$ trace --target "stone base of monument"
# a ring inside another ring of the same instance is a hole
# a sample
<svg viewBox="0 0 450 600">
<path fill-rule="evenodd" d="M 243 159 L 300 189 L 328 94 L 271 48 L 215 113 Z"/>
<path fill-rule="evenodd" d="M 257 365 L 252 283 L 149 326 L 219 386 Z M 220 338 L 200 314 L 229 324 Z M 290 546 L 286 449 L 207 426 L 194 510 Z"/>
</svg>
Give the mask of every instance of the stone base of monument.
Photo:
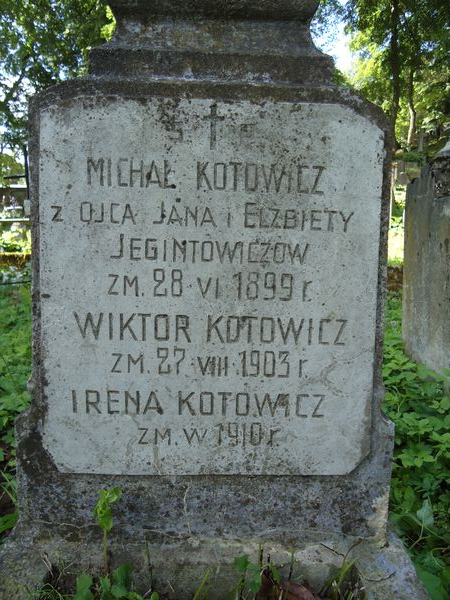
<svg viewBox="0 0 450 600">
<path fill-rule="evenodd" d="M 240 576 L 233 567 L 234 558 L 246 553 L 253 562 L 257 561 L 261 540 L 231 540 L 188 537 L 183 540 L 167 538 L 163 544 L 146 543 L 145 539 L 126 542 L 111 537 L 110 542 L 112 568 L 126 562 L 133 563 L 135 589 L 144 594 L 149 588 L 152 578 L 156 590 L 165 597 L 175 600 L 191 600 L 204 575 L 209 571 L 207 600 L 226 600 Z M 400 540 L 393 532 L 389 532 L 386 545 L 381 548 L 367 541 L 351 539 L 325 539 L 320 542 L 299 544 L 294 554 L 293 580 L 307 584 L 317 594 L 332 575 L 340 570 L 344 561 L 353 561 L 367 600 L 428 600 L 428 595 L 418 578 L 413 565 Z M 89 532 L 81 540 L 59 539 L 33 539 L 33 532 L 17 528 L 2 550 L 2 578 L 0 582 L 0 597 L 10 600 L 25 600 L 45 583 L 57 579 L 58 573 L 64 581 L 75 581 L 76 576 L 83 573 L 102 574 L 102 535 Z M 289 571 L 292 553 L 289 548 L 268 542 L 261 544 L 265 555 L 284 573 Z M 147 557 L 151 560 L 151 575 Z"/>
</svg>

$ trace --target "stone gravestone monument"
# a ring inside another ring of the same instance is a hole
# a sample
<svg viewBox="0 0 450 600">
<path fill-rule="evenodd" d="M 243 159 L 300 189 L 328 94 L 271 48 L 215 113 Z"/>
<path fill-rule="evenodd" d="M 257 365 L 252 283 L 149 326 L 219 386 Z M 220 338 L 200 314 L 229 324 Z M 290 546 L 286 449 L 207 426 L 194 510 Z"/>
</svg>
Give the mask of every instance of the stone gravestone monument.
<svg viewBox="0 0 450 600">
<path fill-rule="evenodd" d="M 255 557 L 260 542 L 277 562 L 288 562 L 292 547 L 301 572 L 317 586 L 351 548 L 372 598 L 423 598 L 398 539 L 385 537 L 394 428 L 379 412 L 383 391 L 380 375 L 389 162 L 384 118 L 377 109 L 332 82 L 332 60 L 314 49 L 308 26 L 318 2 L 303 0 L 218 2 L 171 0 L 160 2 L 113 0 L 118 27 L 112 42 L 91 52 L 90 76 L 49 89 L 34 99 L 31 111 L 32 178 L 34 237 L 34 352 L 31 411 L 18 422 L 20 525 L 4 556 L 3 589 L 8 598 L 43 576 L 45 562 L 69 564 L 78 572 L 101 560 L 100 535 L 91 514 L 101 487 L 121 486 L 124 496 L 116 511 L 112 545 L 115 562 L 130 557 L 145 572 L 145 544 L 149 546 L 158 584 L 176 599 L 190 598 L 205 570 L 213 570 L 213 598 L 224 598 L 230 585 L 232 558 L 246 550 Z"/>
<path fill-rule="evenodd" d="M 406 352 L 417 361 L 425 364 L 430 368 L 437 371 L 450 368 L 450 176 L 450 141 L 445 148 L 438 153 L 432 163 L 424 167 L 420 178 L 416 179 L 408 188 L 405 212 L 405 236 L 403 300 L 403 335 Z"/>
</svg>

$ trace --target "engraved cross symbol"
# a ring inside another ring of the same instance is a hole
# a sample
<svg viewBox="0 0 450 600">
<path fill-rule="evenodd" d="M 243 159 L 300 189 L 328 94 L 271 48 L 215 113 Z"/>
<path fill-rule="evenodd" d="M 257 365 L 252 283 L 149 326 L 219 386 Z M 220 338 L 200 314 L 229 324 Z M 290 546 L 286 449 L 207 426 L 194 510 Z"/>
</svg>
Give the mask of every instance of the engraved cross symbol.
<svg viewBox="0 0 450 600">
<path fill-rule="evenodd" d="M 217 113 L 217 104 L 212 104 L 210 107 L 210 115 L 203 117 L 203 120 L 210 120 L 210 149 L 215 149 L 216 145 L 217 133 L 217 121 L 222 121 L 226 118 L 223 116 L 219 116 Z"/>
</svg>

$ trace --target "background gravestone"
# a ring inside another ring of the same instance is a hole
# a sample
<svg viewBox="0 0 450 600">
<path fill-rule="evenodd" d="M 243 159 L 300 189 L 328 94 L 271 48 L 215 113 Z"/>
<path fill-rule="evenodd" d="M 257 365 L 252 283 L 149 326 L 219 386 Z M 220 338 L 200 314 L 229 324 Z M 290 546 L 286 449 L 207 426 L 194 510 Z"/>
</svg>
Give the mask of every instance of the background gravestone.
<svg viewBox="0 0 450 600">
<path fill-rule="evenodd" d="M 450 189 L 450 142 L 446 147 L 438 153 L 432 163 L 424 167 L 420 177 L 408 187 L 405 211 L 405 236 L 403 302 L 403 337 L 406 351 L 415 360 L 437 371 L 450 368 L 450 213 L 449 209 Z"/>
<path fill-rule="evenodd" d="M 132 558 L 143 568 L 147 542 L 160 584 L 176 598 L 189 598 L 207 567 L 216 566 L 215 596 L 222 597 L 232 578 L 226 565 L 245 550 L 255 553 L 261 542 L 275 560 L 288 561 L 292 546 L 303 571 L 317 586 L 357 541 L 357 562 L 374 597 L 425 598 L 397 539 L 385 547 L 393 430 L 380 412 L 383 390 L 380 376 L 389 162 L 384 118 L 376 108 L 332 83 L 332 61 L 312 47 L 308 25 L 318 3 L 287 0 L 280 3 L 183 1 L 158 3 L 111 1 L 118 27 L 112 42 L 91 52 L 91 75 L 48 90 L 33 99 L 31 141 L 34 242 L 34 348 L 31 411 L 18 424 L 20 526 L 5 556 L 5 590 L 18 589 L 14 575 L 36 582 L 42 551 L 54 562 L 78 560 L 75 568 L 100 562 L 100 536 L 91 519 L 99 488 L 120 485 L 125 495 L 115 515 L 114 559 Z"/>
</svg>

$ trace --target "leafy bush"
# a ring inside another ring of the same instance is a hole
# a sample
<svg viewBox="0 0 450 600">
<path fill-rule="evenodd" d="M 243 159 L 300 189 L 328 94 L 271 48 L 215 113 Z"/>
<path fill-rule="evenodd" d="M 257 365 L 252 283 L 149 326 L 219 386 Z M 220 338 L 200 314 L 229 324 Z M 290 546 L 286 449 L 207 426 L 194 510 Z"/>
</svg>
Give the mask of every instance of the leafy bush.
<svg viewBox="0 0 450 600">
<path fill-rule="evenodd" d="M 450 534 L 449 530 L 450 492 L 447 483 L 450 479 L 450 397 L 444 393 L 445 377 L 411 361 L 403 351 L 401 328 L 401 300 L 399 296 L 392 296 L 388 299 L 385 339 L 383 375 L 386 387 L 385 411 L 395 424 L 395 448 L 391 494 L 391 506 L 390 519 L 406 545 L 420 577 L 426 586 L 433 600 L 444 600 L 450 596 Z"/>
<path fill-rule="evenodd" d="M 400 155 L 402 159 L 406 162 L 416 162 L 422 165 L 426 162 L 427 156 L 425 152 L 417 150 L 408 150 L 410 151 L 403 150 Z"/>
<path fill-rule="evenodd" d="M 31 312 L 29 286 L 0 286 L 0 449 L 0 536 L 12 528 L 17 520 L 17 515 L 16 511 L 11 512 L 15 505 L 15 477 L 14 420 L 29 405 L 29 395 L 26 389 L 26 384 L 30 373 L 31 357 L 30 339 L 31 335 L 30 316 Z"/>
<path fill-rule="evenodd" d="M 0 252 L 31 252 L 31 232 L 29 228 L 20 223 L 14 223 L 11 227 L 9 231 L 0 232 Z"/>
</svg>

